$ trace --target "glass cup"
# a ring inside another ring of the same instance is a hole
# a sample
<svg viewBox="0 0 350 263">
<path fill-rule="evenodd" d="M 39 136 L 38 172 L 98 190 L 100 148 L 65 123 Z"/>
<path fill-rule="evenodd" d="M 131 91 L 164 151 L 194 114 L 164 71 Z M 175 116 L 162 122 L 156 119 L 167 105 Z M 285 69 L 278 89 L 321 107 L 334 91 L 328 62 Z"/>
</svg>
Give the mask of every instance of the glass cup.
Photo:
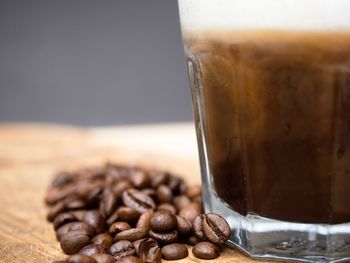
<svg viewBox="0 0 350 263">
<path fill-rule="evenodd" d="M 179 0 L 180 18 L 191 88 L 201 165 L 205 211 L 219 213 L 226 218 L 232 229 L 232 236 L 228 243 L 241 249 L 252 257 L 288 259 L 306 262 L 339 262 L 350 258 L 350 52 L 350 0 Z"/>
</svg>

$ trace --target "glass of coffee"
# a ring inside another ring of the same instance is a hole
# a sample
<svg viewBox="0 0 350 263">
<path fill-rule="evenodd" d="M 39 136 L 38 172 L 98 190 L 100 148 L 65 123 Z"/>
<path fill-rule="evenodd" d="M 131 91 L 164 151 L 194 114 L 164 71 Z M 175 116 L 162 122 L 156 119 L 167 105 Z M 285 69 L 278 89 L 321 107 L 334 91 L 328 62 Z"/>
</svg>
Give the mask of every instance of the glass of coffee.
<svg viewBox="0 0 350 263">
<path fill-rule="evenodd" d="M 202 181 L 206 212 L 215 212 L 224 216 L 230 224 L 233 233 L 229 244 L 238 247 L 253 257 L 289 259 L 306 262 L 339 262 L 350 258 L 350 0 L 179 0 L 180 18 L 190 80 L 202 173 Z"/>
</svg>

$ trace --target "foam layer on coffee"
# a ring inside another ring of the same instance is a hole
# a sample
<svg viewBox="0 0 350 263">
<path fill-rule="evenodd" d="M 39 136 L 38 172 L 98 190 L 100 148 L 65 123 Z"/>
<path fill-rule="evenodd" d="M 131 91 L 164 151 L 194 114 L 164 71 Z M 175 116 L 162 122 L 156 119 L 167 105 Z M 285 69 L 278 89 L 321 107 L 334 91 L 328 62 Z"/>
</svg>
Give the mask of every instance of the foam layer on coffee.
<svg viewBox="0 0 350 263">
<path fill-rule="evenodd" d="M 179 0 L 181 22 L 184 29 L 211 28 L 215 28 L 219 27 L 223 28 L 256 29 L 283 29 L 306 30 L 350 30 L 350 1 L 346 0 Z"/>
</svg>

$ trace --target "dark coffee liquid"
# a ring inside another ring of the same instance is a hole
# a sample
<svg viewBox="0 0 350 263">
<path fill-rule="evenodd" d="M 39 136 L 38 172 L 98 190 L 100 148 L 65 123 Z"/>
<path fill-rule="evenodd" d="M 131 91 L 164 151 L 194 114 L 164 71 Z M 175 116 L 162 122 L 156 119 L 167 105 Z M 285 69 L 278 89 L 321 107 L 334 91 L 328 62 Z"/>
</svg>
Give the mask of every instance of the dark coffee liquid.
<svg viewBox="0 0 350 263">
<path fill-rule="evenodd" d="M 254 213 L 266 217 L 287 221 L 311 223 L 333 223 L 350 222 L 350 33 L 315 32 L 246 31 L 244 32 L 213 32 L 185 34 L 187 48 L 197 60 L 201 77 L 202 93 L 205 111 L 206 134 L 210 166 L 216 191 L 219 197 L 240 214 Z"/>
</svg>

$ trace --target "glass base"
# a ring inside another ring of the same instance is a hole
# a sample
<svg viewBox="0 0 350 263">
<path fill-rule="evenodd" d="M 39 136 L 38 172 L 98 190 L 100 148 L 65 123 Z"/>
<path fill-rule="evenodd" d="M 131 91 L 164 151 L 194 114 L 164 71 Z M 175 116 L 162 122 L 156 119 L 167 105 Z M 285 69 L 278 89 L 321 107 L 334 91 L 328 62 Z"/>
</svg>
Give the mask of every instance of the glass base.
<svg viewBox="0 0 350 263">
<path fill-rule="evenodd" d="M 205 211 L 217 213 L 225 217 L 231 226 L 232 232 L 231 238 L 228 242 L 228 245 L 238 248 L 253 258 L 262 259 L 275 259 L 290 260 L 298 262 L 344 262 L 350 260 L 350 223 L 334 225 L 293 223 L 276 220 L 262 217 L 255 214 L 250 214 L 243 216 L 233 211 L 221 200 L 212 192 L 207 191 L 204 193 L 205 203 Z"/>
</svg>

